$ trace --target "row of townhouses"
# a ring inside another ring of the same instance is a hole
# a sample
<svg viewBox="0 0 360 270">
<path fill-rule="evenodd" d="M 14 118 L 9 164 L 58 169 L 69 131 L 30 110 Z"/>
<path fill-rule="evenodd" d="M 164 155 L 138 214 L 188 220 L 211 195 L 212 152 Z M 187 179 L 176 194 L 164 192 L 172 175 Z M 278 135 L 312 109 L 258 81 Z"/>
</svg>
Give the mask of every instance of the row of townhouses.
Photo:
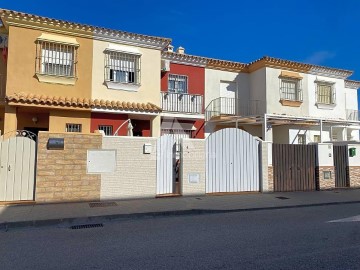
<svg viewBox="0 0 360 270">
<path fill-rule="evenodd" d="M 172 134 L 177 138 L 203 138 L 214 131 L 227 127 L 238 127 L 264 140 L 276 143 L 304 144 L 313 142 L 336 141 L 359 141 L 359 120 L 357 94 L 360 82 L 347 79 L 352 75 L 351 71 L 308 64 L 268 57 L 264 57 L 251 63 L 243 63 L 214 59 L 186 54 L 184 48 L 180 47 L 175 52 L 170 39 L 131 33 L 75 23 L 7 10 L 1 10 L 0 46 L 2 51 L 0 66 L 0 129 L 5 135 L 16 130 L 63 132 L 91 133 L 100 129 L 107 135 L 157 137 L 163 134 Z"/>
</svg>

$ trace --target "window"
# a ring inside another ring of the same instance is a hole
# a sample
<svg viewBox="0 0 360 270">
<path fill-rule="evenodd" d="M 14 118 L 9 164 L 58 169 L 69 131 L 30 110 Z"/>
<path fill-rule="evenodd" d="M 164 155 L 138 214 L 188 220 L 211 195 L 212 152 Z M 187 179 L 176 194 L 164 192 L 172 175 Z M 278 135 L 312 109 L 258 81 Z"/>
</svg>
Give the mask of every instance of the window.
<svg viewBox="0 0 360 270">
<path fill-rule="evenodd" d="M 335 104 L 335 88 L 333 83 L 325 82 L 317 82 L 317 103 L 326 104 Z"/>
<path fill-rule="evenodd" d="M 287 78 L 285 79 L 281 79 L 281 85 L 280 89 L 281 99 L 284 100 L 298 101 L 302 101 L 302 95 L 301 84 L 301 80 L 295 79 L 291 79 Z"/>
<path fill-rule="evenodd" d="M 81 132 L 82 128 L 82 125 L 80 124 L 75 124 L 67 123 L 66 126 L 66 132 Z"/>
<path fill-rule="evenodd" d="M 306 144 L 306 135 L 304 134 L 298 134 L 297 138 L 298 136 L 298 144 Z"/>
<path fill-rule="evenodd" d="M 109 82 L 123 83 L 130 84 L 140 84 L 140 55 L 133 54 L 129 54 L 115 51 L 111 51 L 107 50 L 105 54 L 105 80 Z"/>
<path fill-rule="evenodd" d="M 183 75 L 181 75 L 169 74 L 168 79 L 168 90 L 169 92 L 182 93 L 187 93 L 188 91 L 188 77 Z"/>
<path fill-rule="evenodd" d="M 113 135 L 113 126 L 107 125 L 100 125 L 99 124 L 98 129 L 104 131 L 105 135 L 109 136 Z"/>
<path fill-rule="evenodd" d="M 321 141 L 321 136 L 319 135 L 314 135 L 314 137 L 313 141 L 317 143 L 320 143 Z"/>
<path fill-rule="evenodd" d="M 76 77 L 77 53 L 77 46 L 59 43 L 55 43 L 38 40 L 37 44 L 36 61 L 36 73 L 39 74 L 59 76 L 70 77 Z"/>
</svg>

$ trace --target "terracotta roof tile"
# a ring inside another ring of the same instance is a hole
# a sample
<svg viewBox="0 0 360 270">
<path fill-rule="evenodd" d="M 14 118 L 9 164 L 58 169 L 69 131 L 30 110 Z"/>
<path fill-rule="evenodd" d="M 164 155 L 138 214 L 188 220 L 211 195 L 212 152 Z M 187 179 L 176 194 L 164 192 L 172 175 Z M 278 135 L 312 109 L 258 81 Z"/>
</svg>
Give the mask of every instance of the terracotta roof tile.
<svg viewBox="0 0 360 270">
<path fill-rule="evenodd" d="M 129 102 L 110 100 L 102 100 L 95 99 L 95 100 L 84 98 L 53 96 L 39 95 L 28 93 L 14 93 L 6 96 L 6 101 L 9 103 L 16 103 L 35 104 L 53 106 L 68 106 L 72 107 L 93 109 L 94 108 L 99 108 L 119 110 L 139 111 L 144 112 L 161 112 L 161 108 L 151 103 L 143 103 Z"/>
</svg>

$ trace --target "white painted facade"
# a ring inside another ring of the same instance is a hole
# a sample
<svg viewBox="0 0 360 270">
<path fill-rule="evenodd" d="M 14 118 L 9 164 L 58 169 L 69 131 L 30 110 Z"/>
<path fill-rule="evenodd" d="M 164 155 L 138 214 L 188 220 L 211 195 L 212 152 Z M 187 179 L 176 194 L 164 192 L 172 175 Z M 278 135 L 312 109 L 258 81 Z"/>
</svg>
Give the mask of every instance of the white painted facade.
<svg viewBox="0 0 360 270">
<path fill-rule="evenodd" d="M 304 73 L 295 72 L 301 77 L 302 101 L 299 107 L 282 105 L 280 88 L 282 79 L 281 72 L 286 70 L 279 68 L 267 67 L 263 67 L 251 73 L 239 73 L 228 71 L 209 69 L 205 69 L 205 87 L 206 91 L 205 108 L 216 98 L 229 96 L 223 90 L 221 86 L 222 81 L 231 82 L 237 85 L 238 92 L 234 97 L 246 102 L 251 106 L 257 105 L 256 111 L 258 116 L 264 116 L 265 113 L 274 115 L 289 116 L 293 121 L 295 117 L 310 117 L 317 120 L 327 120 L 331 119 L 344 121 L 344 123 L 323 123 L 322 132 L 320 132 L 320 125 L 292 125 L 268 126 L 266 133 L 266 140 L 276 143 L 283 143 L 298 144 L 298 134 L 304 135 L 306 139 L 306 143 L 311 143 L 316 142 L 320 134 L 323 142 L 330 141 L 334 139 L 338 141 L 349 140 L 359 140 L 359 125 L 350 125 L 346 123 L 348 110 L 358 110 L 357 93 L 357 89 L 345 88 L 346 83 L 344 78 L 333 74 L 326 76 L 323 74 L 319 75 L 314 72 Z M 329 105 L 317 104 L 317 81 L 332 83 L 335 90 L 335 104 Z M 240 124 L 239 127 L 259 137 L 264 133 L 264 129 L 259 125 L 252 125 Z M 220 128 L 234 126 L 234 123 L 220 124 L 210 123 L 206 124 L 205 131 L 207 135 Z"/>
</svg>

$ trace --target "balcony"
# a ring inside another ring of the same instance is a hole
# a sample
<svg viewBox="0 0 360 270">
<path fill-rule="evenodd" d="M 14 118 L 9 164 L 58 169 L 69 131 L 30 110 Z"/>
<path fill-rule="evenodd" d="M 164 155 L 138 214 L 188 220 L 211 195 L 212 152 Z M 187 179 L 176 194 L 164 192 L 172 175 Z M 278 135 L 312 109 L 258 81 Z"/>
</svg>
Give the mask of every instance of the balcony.
<svg viewBox="0 0 360 270">
<path fill-rule="evenodd" d="M 346 112 L 346 120 L 355 121 L 360 121 L 359 118 L 360 120 L 360 111 L 356 110 L 351 110 L 347 109 Z"/>
<path fill-rule="evenodd" d="M 214 117 L 223 116 L 253 116 L 260 115 L 265 113 L 265 104 L 259 100 L 255 100 L 245 101 L 241 99 L 221 97 L 211 101 L 207 107 L 205 111 L 205 118 L 207 122 Z"/>
<path fill-rule="evenodd" d="M 201 95 L 197 95 L 178 93 L 165 92 L 161 92 L 161 104 L 163 111 L 172 112 L 182 113 L 197 114 L 202 114 L 203 112 L 203 96 Z"/>
</svg>

